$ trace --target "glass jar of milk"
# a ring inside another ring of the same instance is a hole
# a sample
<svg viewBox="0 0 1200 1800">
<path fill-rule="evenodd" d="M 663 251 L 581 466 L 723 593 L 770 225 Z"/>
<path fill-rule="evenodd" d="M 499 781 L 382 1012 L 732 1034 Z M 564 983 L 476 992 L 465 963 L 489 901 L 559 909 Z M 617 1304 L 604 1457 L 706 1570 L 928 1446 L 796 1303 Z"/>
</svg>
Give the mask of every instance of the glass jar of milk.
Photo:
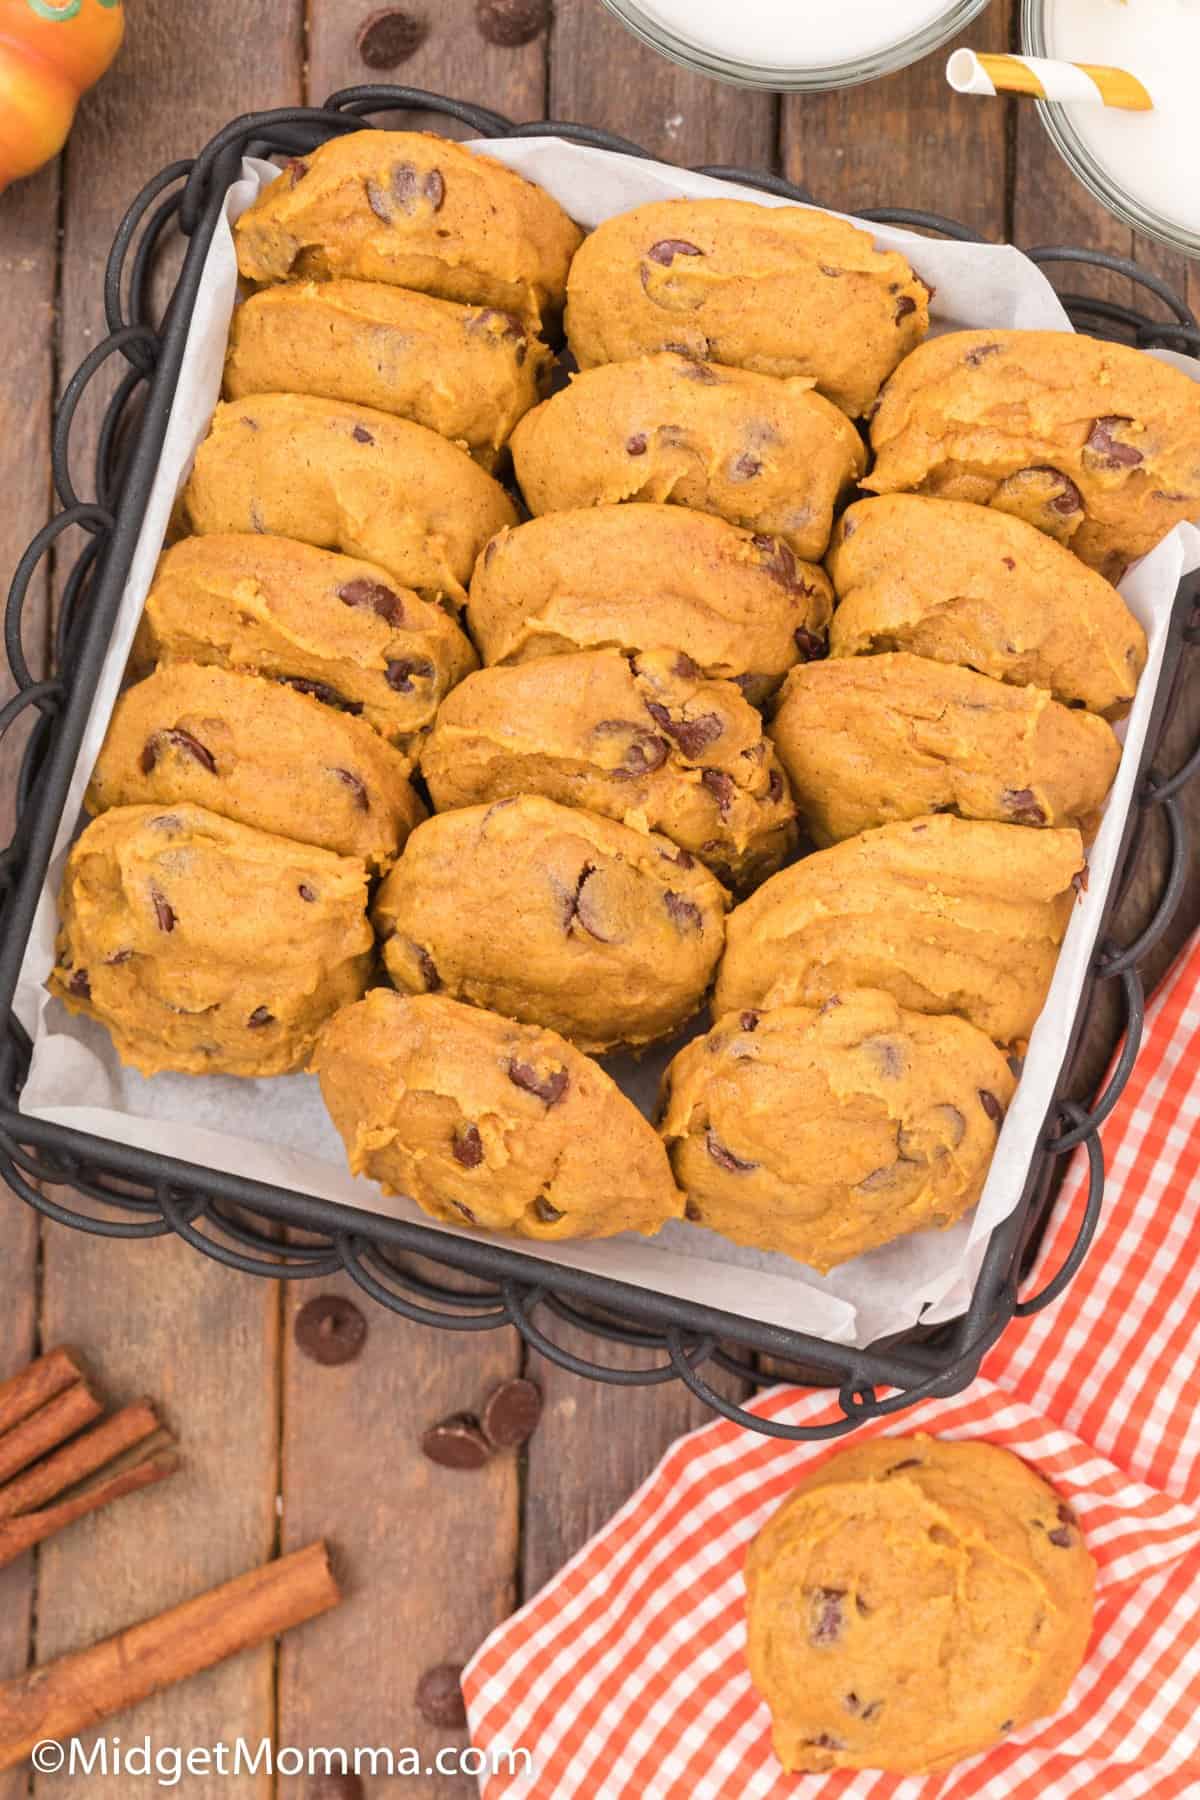
<svg viewBox="0 0 1200 1800">
<path fill-rule="evenodd" d="M 1128 112 L 1092 104 L 1037 104 L 1050 136 L 1074 173 L 1104 205 L 1131 227 L 1193 255 L 1200 255 L 1200 159 L 1197 152 L 1196 116 L 1200 85 L 1200 0 L 1022 0 L 1022 48 L 1027 54 L 1122 68 L 1139 77 L 1154 99 L 1153 111 Z"/>
<path fill-rule="evenodd" d="M 702 73 L 736 83 L 782 91 L 818 90 L 852 85 L 898 69 L 939 48 L 985 8 L 988 0 L 603 0 L 634 33 L 663 54 Z"/>
</svg>

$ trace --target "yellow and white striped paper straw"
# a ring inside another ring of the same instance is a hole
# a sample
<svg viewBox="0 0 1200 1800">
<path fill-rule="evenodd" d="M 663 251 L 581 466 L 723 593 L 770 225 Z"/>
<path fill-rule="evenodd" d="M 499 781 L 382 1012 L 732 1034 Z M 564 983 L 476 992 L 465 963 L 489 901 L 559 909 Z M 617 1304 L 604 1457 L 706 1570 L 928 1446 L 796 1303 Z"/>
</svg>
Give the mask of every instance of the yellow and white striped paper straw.
<svg viewBox="0 0 1200 1800">
<path fill-rule="evenodd" d="M 946 70 L 948 82 L 958 93 L 979 95 L 1020 94 L 1054 102 L 1083 102 L 1136 111 L 1153 109 L 1154 101 L 1145 86 L 1133 75 L 1123 69 L 1017 55 L 977 53 L 968 49 L 958 49 L 949 58 Z"/>
</svg>

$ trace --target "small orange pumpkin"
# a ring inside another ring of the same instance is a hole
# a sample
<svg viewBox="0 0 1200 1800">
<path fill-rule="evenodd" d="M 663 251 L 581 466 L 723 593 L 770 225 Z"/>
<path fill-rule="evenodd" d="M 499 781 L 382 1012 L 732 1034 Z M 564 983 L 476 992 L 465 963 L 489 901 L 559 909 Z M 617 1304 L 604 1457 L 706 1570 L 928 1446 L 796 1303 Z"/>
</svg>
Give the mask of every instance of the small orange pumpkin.
<svg viewBox="0 0 1200 1800">
<path fill-rule="evenodd" d="M 65 143 L 80 96 L 104 74 L 117 54 L 124 34 L 124 11 L 121 0 L 0 0 L 0 193 L 12 181 L 32 173 L 59 153 Z"/>
</svg>

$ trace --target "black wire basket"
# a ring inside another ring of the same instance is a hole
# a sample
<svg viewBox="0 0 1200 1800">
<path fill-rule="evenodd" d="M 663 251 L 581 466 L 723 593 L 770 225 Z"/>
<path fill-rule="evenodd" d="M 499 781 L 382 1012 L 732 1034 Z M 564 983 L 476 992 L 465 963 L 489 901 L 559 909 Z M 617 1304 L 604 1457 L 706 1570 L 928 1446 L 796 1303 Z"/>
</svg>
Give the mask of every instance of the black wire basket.
<svg viewBox="0 0 1200 1800">
<path fill-rule="evenodd" d="M 245 116 L 228 124 L 195 159 L 168 166 L 141 190 L 118 230 L 105 272 L 106 336 L 66 387 L 53 430 L 53 475 L 62 509 L 34 539 L 17 568 L 6 608 L 4 641 L 17 692 L 0 711 L 0 734 L 33 717 L 18 779 L 16 831 L 0 862 L 0 1171 L 17 1196 L 56 1222 L 110 1237 L 144 1239 L 172 1232 L 231 1268 L 279 1279 L 318 1279 L 342 1270 L 380 1303 L 410 1320 L 462 1332 L 514 1326 L 529 1347 L 577 1374 L 633 1387 L 680 1379 L 713 1410 L 763 1433 L 789 1438 L 836 1437 L 868 1419 L 965 1388 L 1009 1320 L 1044 1308 L 1061 1293 L 1083 1259 L 1099 1218 L 1105 1175 L 1098 1128 L 1118 1103 L 1143 1033 L 1144 997 L 1137 966 L 1165 930 L 1184 890 L 1189 848 L 1178 793 L 1200 764 L 1200 747 L 1170 776 L 1151 770 L 1183 678 L 1186 645 L 1195 641 L 1191 595 L 1181 592 L 1121 860 L 1127 878 L 1151 811 L 1164 815 L 1172 843 L 1168 872 L 1152 916 L 1133 944 L 1119 948 L 1101 933 L 1091 984 L 1077 1017 L 1059 1094 L 1066 1092 L 1095 985 L 1119 983 L 1127 1022 L 1121 1053 L 1102 1091 L 1086 1106 L 1062 1097 L 1051 1107 L 1019 1206 L 991 1235 L 969 1307 L 960 1318 L 860 1350 L 586 1272 L 543 1263 L 497 1242 L 463 1238 L 202 1167 L 23 1115 L 18 1103 L 32 1048 L 11 1007 L 36 905 L 161 449 L 208 246 L 227 190 L 245 153 L 293 156 L 399 109 L 442 115 L 484 138 L 554 135 L 588 146 L 645 157 L 639 146 L 596 129 L 551 121 L 517 125 L 491 110 L 406 87 L 361 87 L 337 93 L 320 109 L 296 108 Z M 1131 306 L 1070 294 L 1061 296 L 1077 328 L 1140 345 L 1200 353 L 1200 328 L 1186 304 L 1152 272 L 1118 257 L 1055 246 L 1029 252 L 1038 264 L 1089 264 L 1126 277 L 1153 295 L 1169 316 L 1153 320 Z M 756 1417 L 715 1390 L 705 1371 L 715 1366 L 756 1384 L 762 1356 L 787 1364 L 804 1383 L 836 1389 L 839 1416 L 824 1425 L 798 1428 Z M 1039 1294 L 1020 1301 L 1017 1289 L 1046 1219 L 1059 1160 L 1081 1144 L 1086 1148 L 1090 1179 L 1078 1233 L 1067 1259 Z M 36 679 L 22 649 L 22 615 L 31 579 L 42 559 L 70 527 L 82 527 L 87 539 L 64 585 L 52 674 Z M 84 391 L 113 356 L 126 365 L 102 420 L 95 460 L 94 500 L 80 499 L 71 467 L 71 428 Z M 614 1367 L 570 1353 L 543 1330 L 547 1315 L 606 1340 L 645 1349 L 645 1366 Z M 174 233 L 187 241 L 182 268 L 161 320 L 150 296 L 156 262 Z M 935 215 L 887 207 L 860 216 L 970 241 L 977 233 Z M 700 171 L 804 202 L 812 197 L 777 176 L 726 167 Z M 70 1190 L 71 1205 L 46 1190 Z"/>
</svg>

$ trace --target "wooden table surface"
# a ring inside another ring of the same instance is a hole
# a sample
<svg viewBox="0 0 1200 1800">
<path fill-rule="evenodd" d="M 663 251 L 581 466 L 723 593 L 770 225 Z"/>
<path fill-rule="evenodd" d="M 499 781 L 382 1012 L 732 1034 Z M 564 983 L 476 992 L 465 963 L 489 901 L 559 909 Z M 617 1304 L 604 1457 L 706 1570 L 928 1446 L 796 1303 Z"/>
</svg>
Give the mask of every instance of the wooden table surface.
<svg viewBox="0 0 1200 1800">
<path fill-rule="evenodd" d="M 0 1202 L 0 1376 L 56 1341 L 82 1345 L 114 1399 L 155 1395 L 185 1444 L 186 1473 L 78 1527 L 0 1577 L 0 1677 L 63 1652 L 323 1533 L 334 1542 L 348 1581 L 346 1605 L 274 1650 L 267 1647 L 145 1704 L 114 1729 L 184 1747 L 273 1734 L 288 1745 L 416 1745 L 425 1753 L 463 1738 L 422 1723 L 412 1701 L 417 1678 L 432 1664 L 466 1661 L 490 1627 L 540 1586 L 623 1501 L 676 1434 L 702 1421 L 701 1409 L 676 1384 L 632 1391 L 583 1382 L 543 1362 L 531 1370 L 544 1388 L 547 1412 L 526 1456 L 500 1455 L 477 1474 L 435 1468 L 416 1449 L 421 1428 L 451 1411 L 476 1410 L 492 1386 L 523 1367 L 514 1333 L 431 1333 L 370 1306 L 366 1351 L 344 1367 L 320 1367 L 297 1350 L 291 1324 L 312 1288 L 239 1276 L 172 1240 L 127 1246 L 47 1225 L 6 1195 Z M 64 159 L 0 199 L 0 491 L 4 497 L 0 561 L 6 572 L 49 511 L 48 444 L 53 396 L 102 332 L 102 262 L 125 203 L 155 170 L 194 151 L 236 113 L 311 100 L 369 78 L 401 81 L 483 102 L 516 118 L 588 121 L 626 134 L 668 160 L 780 169 L 837 208 L 900 204 L 939 211 L 1021 245 L 1079 243 L 1134 256 L 1200 301 L 1200 266 L 1133 236 L 1073 182 L 1028 107 L 951 96 L 942 77 L 945 52 L 904 73 L 841 95 L 781 99 L 720 86 L 684 72 L 639 46 L 595 0 L 557 0 L 552 29 L 520 49 L 491 47 L 478 34 L 474 0 L 405 0 L 431 22 L 426 43 L 394 74 L 371 77 L 356 51 L 356 32 L 376 0 L 129 0 L 129 40 L 114 71 L 84 105 Z M 40 1777 L 0 1774 L 0 1800 L 119 1800 L 158 1788 L 125 1777 Z M 221 1800 L 305 1793 L 304 1782 L 193 1776 L 180 1791 Z M 32 664 L 43 661 L 69 545 L 42 576 L 25 644 Z M 474 1795 L 475 1781 L 462 1776 L 366 1783 L 366 1794 Z M 963 39 L 979 49 L 1007 48 L 1015 24 L 998 0 Z M 1150 843 L 1124 914 L 1127 931 L 1160 869 L 1162 845 Z M 16 745 L 0 749 L 0 840 L 8 834 Z M 1200 915 L 1195 881 L 1168 944 L 1153 959 L 1154 974 Z M 1200 699 L 1192 692 L 1174 734 L 1174 752 L 1200 729 Z M 1094 1061 L 1103 1061 L 1113 1028 L 1102 1012 L 1089 1034 Z M 1124 298 L 1130 284 L 1117 280 L 1097 289 Z"/>
</svg>

